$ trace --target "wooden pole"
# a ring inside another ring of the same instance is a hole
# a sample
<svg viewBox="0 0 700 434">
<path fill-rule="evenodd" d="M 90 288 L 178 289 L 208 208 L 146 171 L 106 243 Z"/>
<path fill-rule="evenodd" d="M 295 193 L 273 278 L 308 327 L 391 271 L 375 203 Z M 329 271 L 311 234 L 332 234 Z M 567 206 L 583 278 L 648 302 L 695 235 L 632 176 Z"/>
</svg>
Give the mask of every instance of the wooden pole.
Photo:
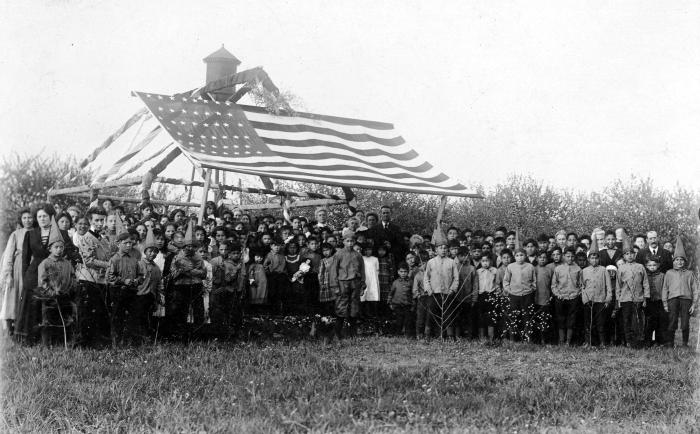
<svg viewBox="0 0 700 434">
<path fill-rule="evenodd" d="M 186 202 L 190 202 L 191 201 L 192 191 L 192 186 L 190 186 L 189 189 Z M 194 181 L 195 171 L 196 170 L 194 165 L 193 164 L 191 175 L 191 182 Z"/>
<path fill-rule="evenodd" d="M 437 225 L 437 228 L 440 229 L 441 227 L 442 220 L 445 207 L 446 207 L 447 198 L 448 197 L 443 195 L 442 197 L 441 195 L 439 207 L 437 213 L 437 217 L 436 221 Z"/>
<path fill-rule="evenodd" d="M 205 181 L 202 194 L 201 202 L 201 206 L 199 212 L 198 219 L 198 223 L 202 226 L 206 208 L 206 204 L 208 196 L 209 189 L 211 181 L 211 169 L 204 169 L 205 177 Z"/>
</svg>

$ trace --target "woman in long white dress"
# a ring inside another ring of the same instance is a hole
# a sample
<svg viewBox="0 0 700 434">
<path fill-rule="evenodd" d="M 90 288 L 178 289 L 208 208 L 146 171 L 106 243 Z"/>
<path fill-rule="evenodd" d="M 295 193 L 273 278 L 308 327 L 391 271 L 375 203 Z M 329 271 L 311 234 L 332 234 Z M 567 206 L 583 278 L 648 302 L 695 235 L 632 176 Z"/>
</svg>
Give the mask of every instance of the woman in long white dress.
<svg viewBox="0 0 700 434">
<path fill-rule="evenodd" d="M 5 251 L 2 257 L 0 271 L 0 291 L 2 291 L 2 304 L 0 308 L 0 320 L 2 320 L 5 327 L 12 333 L 16 316 L 16 311 L 22 286 L 22 253 L 23 243 L 27 230 L 32 228 L 34 223 L 33 215 L 29 209 L 23 209 L 18 214 L 18 223 L 20 227 L 11 234 L 8 239 Z"/>
</svg>

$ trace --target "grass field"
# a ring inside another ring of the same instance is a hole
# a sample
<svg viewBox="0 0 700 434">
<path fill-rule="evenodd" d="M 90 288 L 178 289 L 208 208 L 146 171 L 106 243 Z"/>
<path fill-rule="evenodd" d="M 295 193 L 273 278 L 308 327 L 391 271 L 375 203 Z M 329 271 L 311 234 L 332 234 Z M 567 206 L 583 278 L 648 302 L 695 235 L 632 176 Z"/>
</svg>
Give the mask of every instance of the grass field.
<svg viewBox="0 0 700 434">
<path fill-rule="evenodd" d="M 551 348 L 509 343 L 489 347 L 476 342 L 415 342 L 400 338 L 374 337 L 348 340 L 330 346 L 307 340 L 263 340 L 234 344 L 197 344 L 187 347 L 171 344 L 133 349 L 94 351 L 18 347 L 5 339 L 2 344 L 2 432 L 146 432 L 271 432 L 288 431 L 343 432 L 390 431 L 551 431 L 686 432 L 698 430 L 700 395 L 698 355 L 687 349 L 634 350 L 616 347 L 602 351 L 576 348 Z"/>
</svg>

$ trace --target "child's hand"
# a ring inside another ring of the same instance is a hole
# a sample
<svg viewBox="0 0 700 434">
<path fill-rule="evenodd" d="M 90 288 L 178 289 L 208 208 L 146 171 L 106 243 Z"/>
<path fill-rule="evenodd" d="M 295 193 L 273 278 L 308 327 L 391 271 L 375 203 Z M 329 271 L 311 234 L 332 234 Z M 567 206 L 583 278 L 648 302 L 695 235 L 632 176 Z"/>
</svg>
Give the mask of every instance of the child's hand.
<svg viewBox="0 0 700 434">
<path fill-rule="evenodd" d="M 645 308 L 646 308 L 647 304 L 647 299 L 645 298 L 642 304 L 642 307 Z"/>
<path fill-rule="evenodd" d="M 131 285 L 132 279 L 131 279 L 128 278 L 124 280 L 124 284 L 127 286 Z"/>
<path fill-rule="evenodd" d="M 604 307 L 604 309 L 608 309 L 610 306 L 610 302 L 605 302 Z"/>
<path fill-rule="evenodd" d="M 693 314 L 695 310 L 694 304 L 693 306 L 692 304 L 689 310 L 689 315 L 693 315 Z"/>
<path fill-rule="evenodd" d="M 395 310 L 395 309 L 394 305 L 390 304 L 389 306 L 391 311 Z"/>
<path fill-rule="evenodd" d="M 668 314 L 669 310 L 669 309 L 667 305 L 664 305 L 664 309 L 666 313 L 667 312 Z"/>
</svg>

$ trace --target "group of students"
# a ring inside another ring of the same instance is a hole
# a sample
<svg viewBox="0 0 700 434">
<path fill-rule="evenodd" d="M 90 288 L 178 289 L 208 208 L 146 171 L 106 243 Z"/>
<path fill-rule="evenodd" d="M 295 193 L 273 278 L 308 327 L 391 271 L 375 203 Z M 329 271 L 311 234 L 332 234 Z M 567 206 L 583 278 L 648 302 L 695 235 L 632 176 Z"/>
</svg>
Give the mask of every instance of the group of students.
<svg viewBox="0 0 700 434">
<path fill-rule="evenodd" d="M 330 227 L 327 209 L 317 209 L 314 221 L 296 215 L 288 220 L 266 214 L 255 221 L 242 211 L 207 203 L 204 222 L 200 227 L 179 208 L 161 217 L 149 203 L 129 214 L 107 202 L 82 212 L 73 206 L 64 212 L 49 205 L 19 212 L 18 227 L 8 241 L 0 272 L 3 293 L 0 317 L 18 342 L 50 345 L 71 340 L 74 344 L 89 347 L 138 344 L 163 339 L 188 341 L 199 338 L 233 339 L 241 326 L 244 312 L 311 316 L 310 335 L 331 339 L 356 335 L 359 320 L 392 318 L 395 334 L 427 339 L 435 337 L 527 340 L 538 343 L 633 346 L 672 345 L 680 321 L 683 346 L 689 343 L 689 317 L 695 312 L 700 295 L 697 278 L 688 269 L 683 242 L 660 247 L 656 232 L 630 239 L 623 231 L 594 230 L 592 237 L 561 231 L 554 236 L 543 235 L 520 244 L 519 234 L 500 226 L 492 234 L 453 227 L 421 235 L 404 232 L 391 220 L 391 207 L 385 206 L 377 213 L 358 212 L 341 228 Z"/>
</svg>

